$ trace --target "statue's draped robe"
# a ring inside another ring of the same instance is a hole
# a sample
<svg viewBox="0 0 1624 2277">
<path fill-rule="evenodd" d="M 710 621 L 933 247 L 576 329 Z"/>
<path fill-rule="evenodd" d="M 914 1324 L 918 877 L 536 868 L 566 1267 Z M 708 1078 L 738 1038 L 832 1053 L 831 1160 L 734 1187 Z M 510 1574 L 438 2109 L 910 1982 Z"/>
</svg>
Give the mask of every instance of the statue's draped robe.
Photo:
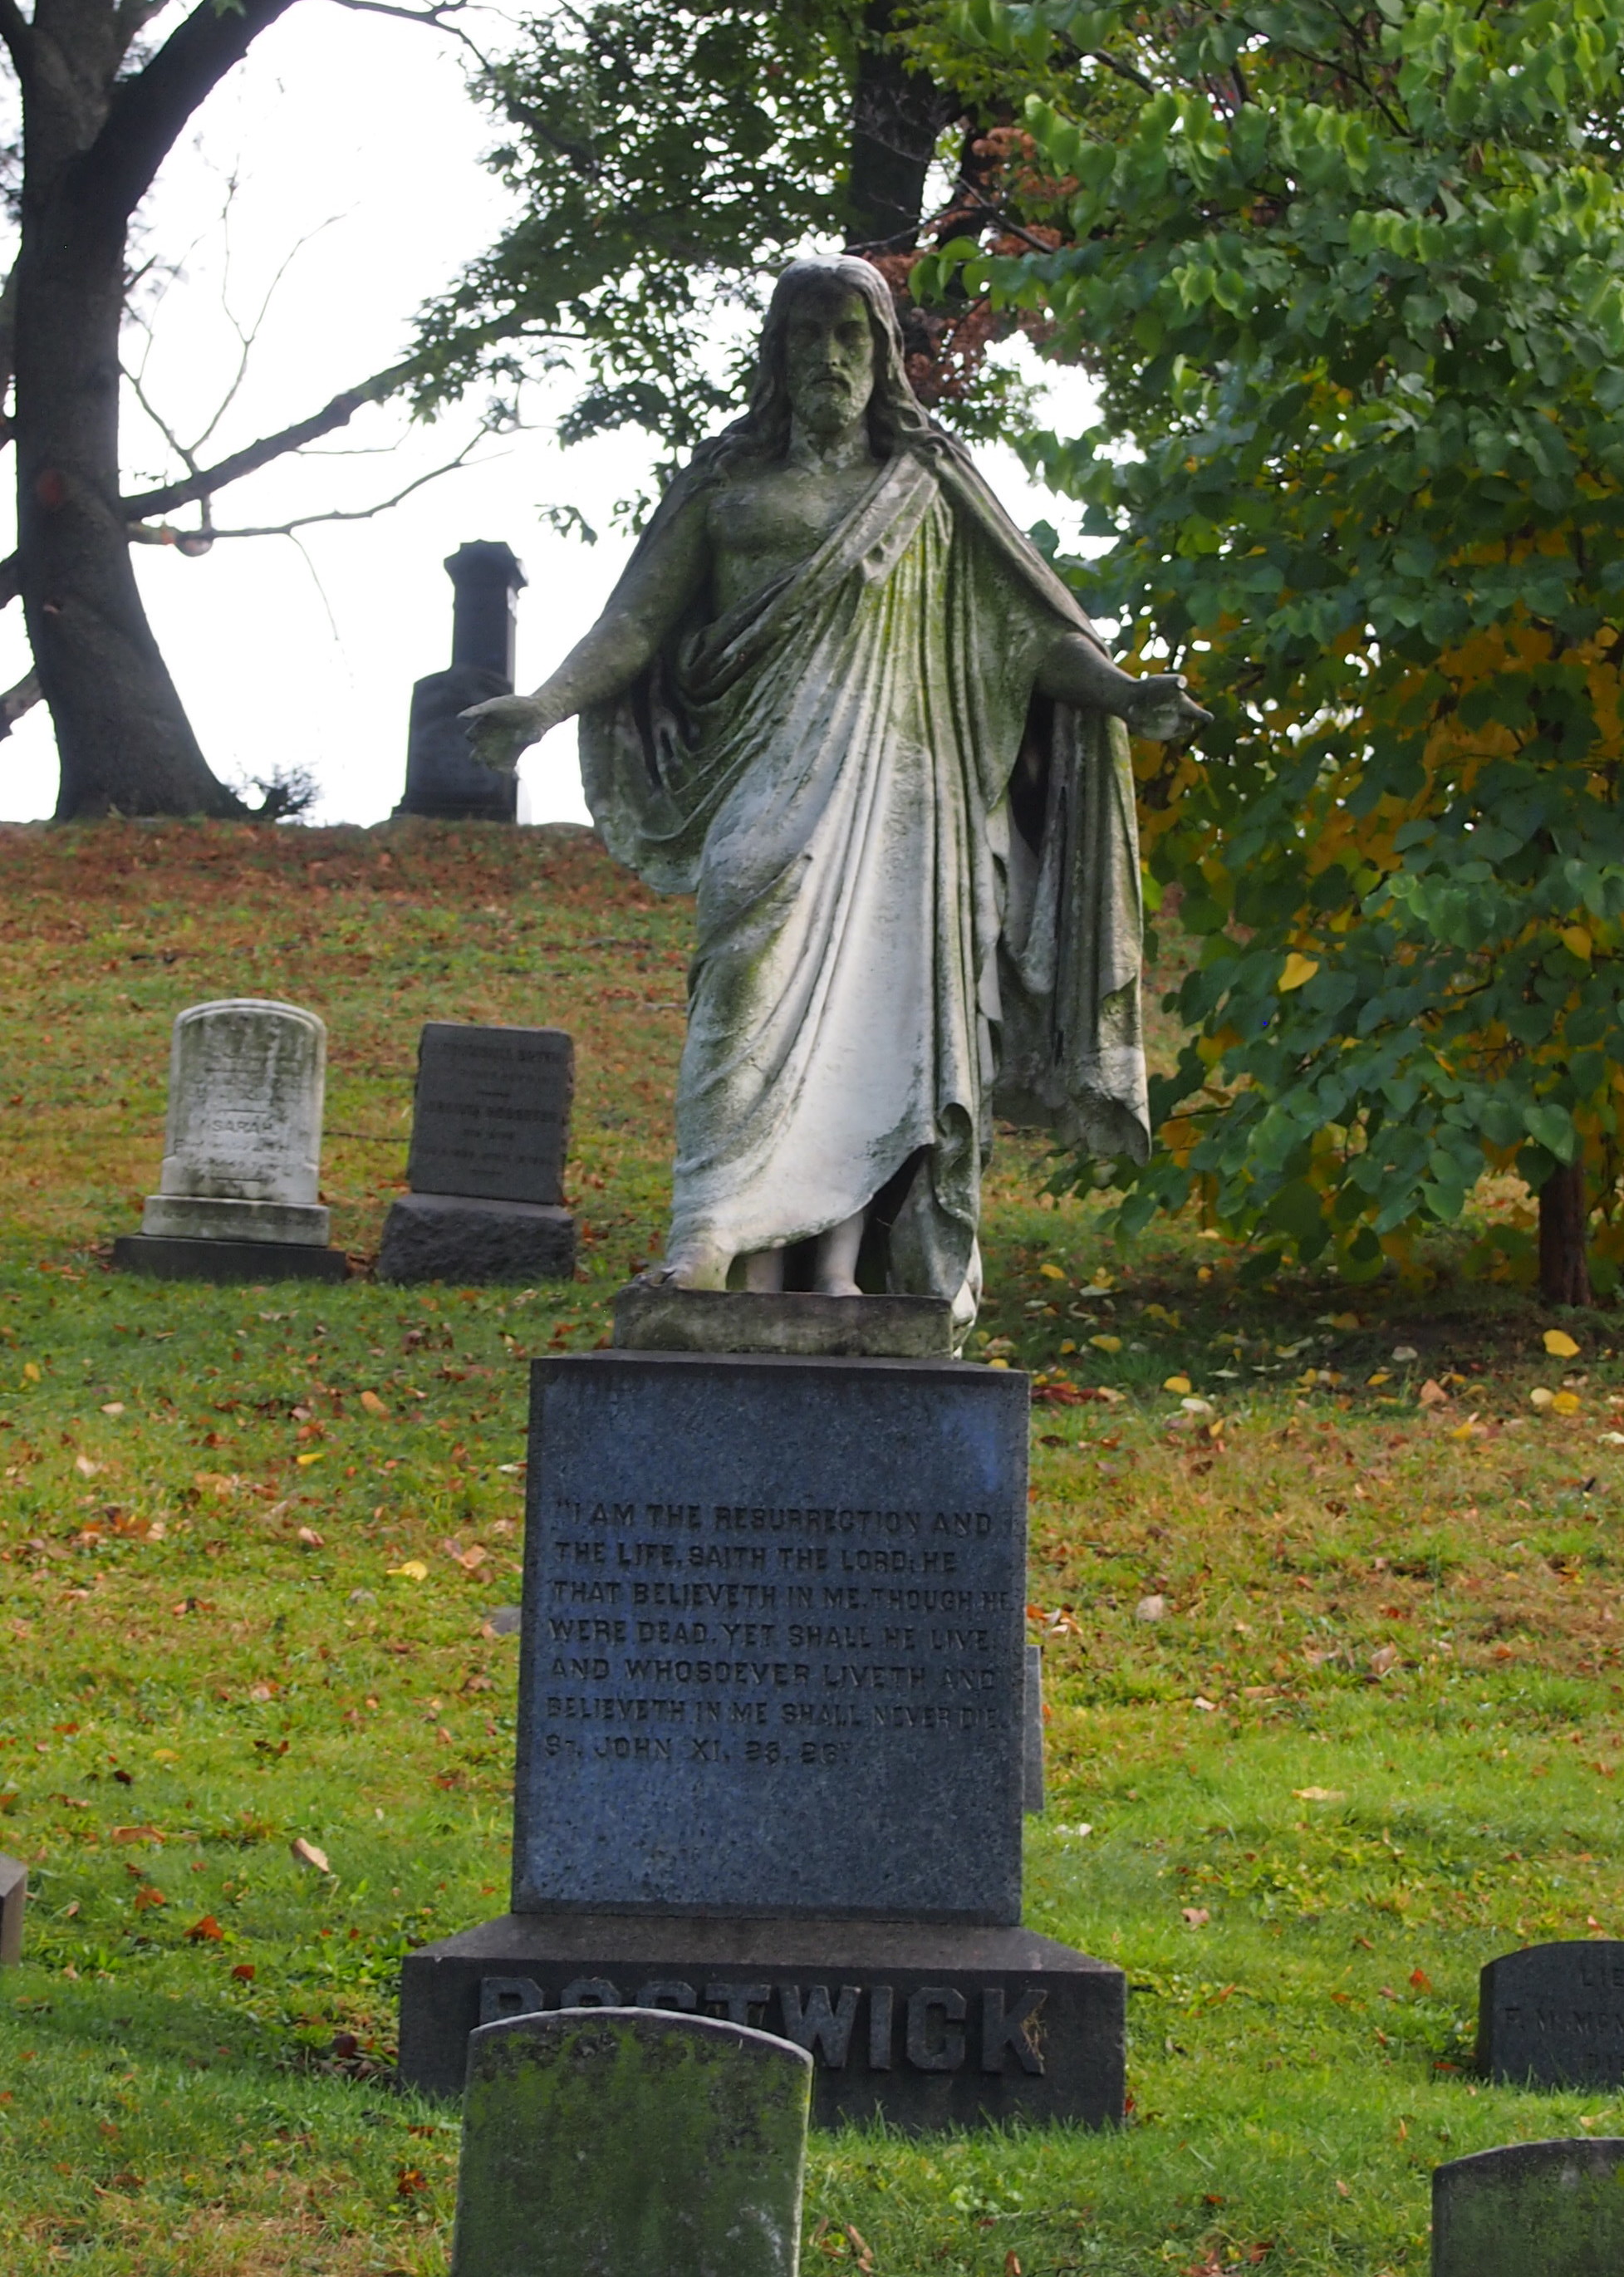
<svg viewBox="0 0 1624 2277">
<path fill-rule="evenodd" d="M 736 1255 L 795 1244 L 838 1224 L 889 1189 L 888 1285 L 950 1298 L 967 1320 L 979 1291 L 978 1193 L 995 1108 L 1104 1154 L 1145 1158 L 1148 1132 L 1139 1017 L 1140 902 L 1132 784 L 1121 725 L 1033 700 L 1039 666 L 1059 635 L 1093 628 L 954 446 L 933 438 L 901 451 L 813 554 L 710 622 L 687 625 L 628 697 L 583 715 L 581 743 L 585 796 L 609 849 L 660 891 L 697 891 L 698 931 L 677 1097 L 672 1248 L 698 1236 Z M 673 488 L 648 536 L 726 474 L 709 452 Z"/>
</svg>

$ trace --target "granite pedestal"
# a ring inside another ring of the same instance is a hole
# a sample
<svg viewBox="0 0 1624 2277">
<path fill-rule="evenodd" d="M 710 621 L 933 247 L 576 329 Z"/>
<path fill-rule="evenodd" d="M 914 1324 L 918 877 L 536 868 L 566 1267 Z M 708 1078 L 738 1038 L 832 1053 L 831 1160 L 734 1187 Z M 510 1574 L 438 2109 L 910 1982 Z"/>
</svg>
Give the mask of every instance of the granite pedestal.
<svg viewBox="0 0 1624 2277">
<path fill-rule="evenodd" d="M 1024 1376 L 948 1360 L 812 1359 L 609 1351 L 534 1362 L 511 1915 L 409 1956 L 402 1979 L 401 2071 L 415 2083 L 448 2091 L 460 2081 L 469 2032 L 483 2014 L 602 2002 L 733 2015 L 806 2045 L 818 2065 L 813 2106 L 821 2118 L 882 2113 L 911 2128 L 1026 2114 L 1108 2123 L 1123 2109 L 1125 1988 L 1120 1971 L 1019 1929 L 1027 1675 L 1024 1635 L 1027 1393 Z"/>
<path fill-rule="evenodd" d="M 118 1237 L 113 1243 L 114 1268 L 162 1279 L 239 1284 L 294 1279 L 333 1283 L 347 1278 L 350 1268 L 345 1253 L 330 1247 L 283 1243 L 217 1239 L 190 1239 L 141 1234 Z"/>
<path fill-rule="evenodd" d="M 391 1206 L 377 1263 L 379 1279 L 394 1283 L 441 1282 L 472 1285 L 573 1277 L 576 1256 L 576 1224 L 561 1200 L 573 1089 L 573 1044 L 565 1031 L 430 1022 L 422 1031 L 408 1178 L 413 1191 Z"/>
<path fill-rule="evenodd" d="M 784 1919 L 690 1920 L 606 1914 L 506 1916 L 408 1955 L 403 1967 L 400 2060 L 402 2076 L 430 2093 L 461 2093 L 469 2033 L 482 2022 L 527 2012 L 621 2003 L 732 2018 L 792 2040 L 813 2056 L 812 2118 L 821 2127 L 880 2116 L 912 2131 L 1023 2118 L 1107 2126 L 1122 2119 L 1126 1987 L 1121 1970 L 1025 1929 Z"/>
</svg>

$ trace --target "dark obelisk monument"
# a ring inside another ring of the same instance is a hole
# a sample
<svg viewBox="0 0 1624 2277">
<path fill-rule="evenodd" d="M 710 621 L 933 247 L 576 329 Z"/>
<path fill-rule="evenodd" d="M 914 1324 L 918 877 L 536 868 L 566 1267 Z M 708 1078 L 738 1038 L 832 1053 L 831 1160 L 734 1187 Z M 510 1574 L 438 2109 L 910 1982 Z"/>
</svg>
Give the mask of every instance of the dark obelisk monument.
<svg viewBox="0 0 1624 2277">
<path fill-rule="evenodd" d="M 466 542 L 444 564 L 454 589 L 452 660 L 449 668 L 430 674 L 415 683 L 409 717 L 406 783 L 396 813 L 453 819 L 485 819 L 511 822 L 516 818 L 516 779 L 497 773 L 473 758 L 459 713 L 470 705 L 514 690 L 516 592 L 527 583 L 521 563 L 504 542 Z"/>
</svg>

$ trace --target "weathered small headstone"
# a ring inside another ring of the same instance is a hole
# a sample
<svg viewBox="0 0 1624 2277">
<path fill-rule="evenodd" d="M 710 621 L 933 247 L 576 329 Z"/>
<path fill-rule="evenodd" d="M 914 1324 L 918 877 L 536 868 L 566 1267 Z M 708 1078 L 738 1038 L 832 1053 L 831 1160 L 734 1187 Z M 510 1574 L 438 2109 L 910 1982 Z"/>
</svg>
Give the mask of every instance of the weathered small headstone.
<svg viewBox="0 0 1624 2277">
<path fill-rule="evenodd" d="M 422 1032 L 408 1176 L 412 1192 L 391 1206 L 377 1267 L 380 1280 L 400 1283 L 438 1280 L 463 1284 L 570 1278 L 576 1260 L 574 1217 L 561 1205 L 573 1088 L 573 1044 L 567 1032 L 555 1029 L 429 1023 Z"/>
<path fill-rule="evenodd" d="M 475 759 L 460 712 L 486 699 L 514 691 L 515 595 L 527 583 L 522 567 L 507 544 L 477 541 L 466 543 L 443 564 L 455 591 L 450 668 L 427 675 L 414 685 L 409 719 L 405 788 L 395 813 L 512 823 L 516 817 L 516 779 L 495 773 Z"/>
<path fill-rule="evenodd" d="M 1497 2081 L 1546 2087 L 1615 2088 L 1624 2084 L 1624 1941 L 1600 1940 L 1550 1942 L 1499 1957 L 1481 1971 L 1477 2056 L 1481 2068 Z"/>
<path fill-rule="evenodd" d="M 147 1198 L 140 1236 L 122 1237 L 114 1245 L 117 1266 L 164 1277 L 231 1281 L 269 1277 L 344 1278 L 348 1268 L 342 1253 L 327 1247 L 331 1219 L 318 1195 L 326 1040 L 324 1024 L 309 1010 L 271 1000 L 219 1000 L 192 1007 L 177 1016 L 172 1034 L 166 1139 L 158 1192 Z"/>
<path fill-rule="evenodd" d="M 1581 2138 L 1518 2144 L 1471 2155 L 1434 2169 L 1432 2277 L 1618 2277 L 1624 2266 L 1624 2138 Z"/>
<path fill-rule="evenodd" d="M 812 2060 L 802 2049 L 739 2023 L 644 2009 L 590 2007 L 517 2016 L 477 2029 L 470 2038 L 451 2277 L 797 2277 Z"/>
<path fill-rule="evenodd" d="M 15 1965 L 21 1961 L 23 1924 L 27 1892 L 27 1869 L 21 1861 L 0 1854 L 0 1965 Z"/>
</svg>

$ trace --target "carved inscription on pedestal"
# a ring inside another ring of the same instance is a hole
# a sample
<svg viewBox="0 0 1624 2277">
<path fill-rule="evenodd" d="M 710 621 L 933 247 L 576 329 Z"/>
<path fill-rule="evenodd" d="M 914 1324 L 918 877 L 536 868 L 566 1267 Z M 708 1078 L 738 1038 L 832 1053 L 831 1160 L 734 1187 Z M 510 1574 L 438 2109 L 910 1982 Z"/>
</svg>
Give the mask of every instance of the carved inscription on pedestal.
<svg viewBox="0 0 1624 2277">
<path fill-rule="evenodd" d="M 559 1387 L 570 1421 L 532 1455 L 515 1907 L 653 1905 L 668 1910 L 903 1914 L 926 1918 L 1013 1919 L 1008 1892 L 1018 1886 L 1025 1481 L 988 1472 L 987 1371 L 926 1363 L 758 1364 L 631 1354 Z M 634 1491 L 620 1375 L 640 1373 L 651 1400 L 675 1390 L 690 1407 L 704 1373 L 733 1369 L 728 1397 L 667 1438 L 659 1467 L 674 1486 L 721 1475 L 735 1489 L 728 1496 Z M 873 1369 L 903 1379 L 890 1442 L 858 1393 Z M 917 1412 L 934 1387 L 937 1415 Z"/>
</svg>

